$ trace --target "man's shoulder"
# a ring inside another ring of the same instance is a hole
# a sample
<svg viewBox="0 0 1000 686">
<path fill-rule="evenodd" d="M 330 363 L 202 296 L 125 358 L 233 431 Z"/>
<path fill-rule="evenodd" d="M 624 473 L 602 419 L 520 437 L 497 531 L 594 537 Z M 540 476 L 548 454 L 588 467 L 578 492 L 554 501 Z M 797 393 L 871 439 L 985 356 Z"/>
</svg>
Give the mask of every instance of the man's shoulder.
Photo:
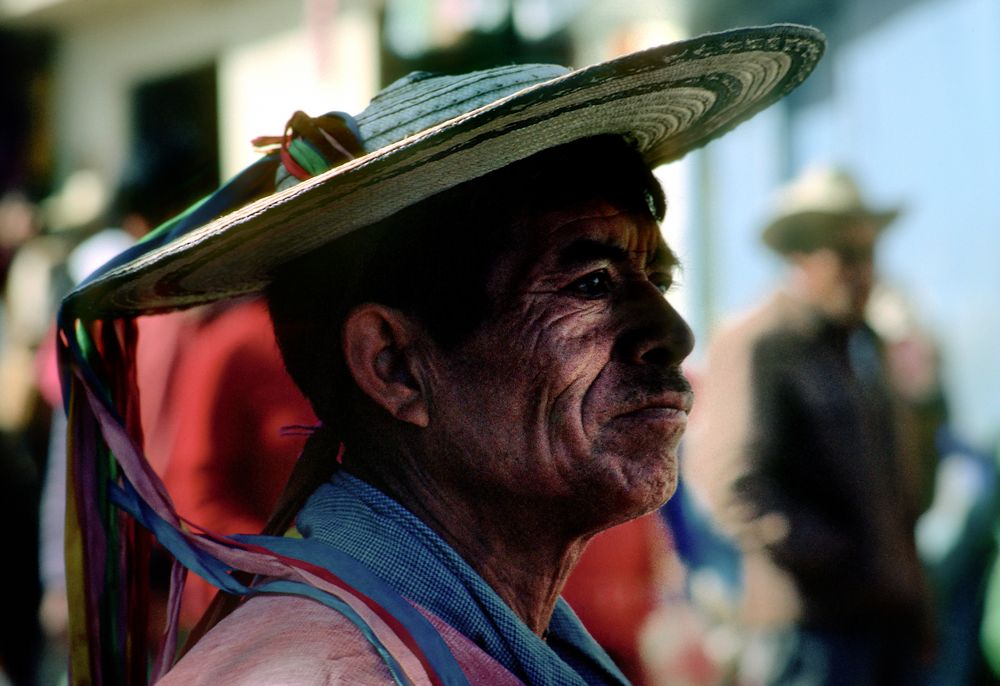
<svg viewBox="0 0 1000 686">
<path fill-rule="evenodd" d="M 347 618 L 319 603 L 303 597 L 282 595 L 255 597 L 248 601 L 204 636 L 158 684 L 165 686 L 193 685 L 230 686 L 278 683 L 289 686 L 317 686 L 331 684 L 392 684 L 393 680 L 387 667 L 358 629 Z"/>
<path fill-rule="evenodd" d="M 815 326 L 815 317 L 808 308 L 787 294 L 779 291 L 769 297 L 749 310 L 724 320 L 712 337 L 712 348 L 716 356 L 729 356 L 740 350 L 747 354 L 760 344 L 761 340 L 777 337 L 809 337 Z"/>
<path fill-rule="evenodd" d="M 780 325 L 780 315 L 775 306 L 773 299 L 768 299 L 747 310 L 724 317 L 710 336 L 708 352 L 710 366 L 726 365 L 734 359 L 746 359 L 757 340 L 771 330 Z"/>
</svg>

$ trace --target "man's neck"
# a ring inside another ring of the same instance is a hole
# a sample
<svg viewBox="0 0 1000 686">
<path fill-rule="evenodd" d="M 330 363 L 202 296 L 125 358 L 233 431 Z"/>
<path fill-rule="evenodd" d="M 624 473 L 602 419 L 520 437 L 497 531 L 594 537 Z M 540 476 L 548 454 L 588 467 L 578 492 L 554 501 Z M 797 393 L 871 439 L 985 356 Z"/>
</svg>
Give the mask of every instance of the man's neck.
<svg viewBox="0 0 1000 686">
<path fill-rule="evenodd" d="M 586 544 L 586 537 L 560 537 L 556 528 L 523 522 L 516 514 L 510 503 L 501 505 L 488 498 L 464 497 L 439 486 L 423 472 L 402 475 L 350 465 L 347 470 L 381 490 L 398 502 L 442 537 L 483 579 L 535 634 L 544 636 L 563 587 Z M 504 522 L 505 526 L 498 530 L 496 522 Z"/>
</svg>

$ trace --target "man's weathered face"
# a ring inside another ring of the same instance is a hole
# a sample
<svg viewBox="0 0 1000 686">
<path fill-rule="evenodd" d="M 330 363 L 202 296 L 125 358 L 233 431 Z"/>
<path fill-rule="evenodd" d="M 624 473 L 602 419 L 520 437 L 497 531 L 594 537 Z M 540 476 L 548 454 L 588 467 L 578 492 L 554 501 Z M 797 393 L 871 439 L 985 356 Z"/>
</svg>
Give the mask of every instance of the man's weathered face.
<svg viewBox="0 0 1000 686">
<path fill-rule="evenodd" d="M 585 527 L 601 526 L 646 512 L 662 503 L 676 487 L 677 451 L 693 396 L 678 366 L 694 346 L 691 330 L 665 299 L 677 262 L 663 241 L 657 224 L 645 208 L 630 210 L 595 199 L 536 214 L 518 227 L 487 279 L 488 292 L 493 305 L 492 315 L 455 349 L 435 352 L 438 363 L 433 385 L 431 424 L 439 451 L 454 458 L 456 484 L 468 483 L 479 495 L 534 507 L 542 502 Z"/>
</svg>

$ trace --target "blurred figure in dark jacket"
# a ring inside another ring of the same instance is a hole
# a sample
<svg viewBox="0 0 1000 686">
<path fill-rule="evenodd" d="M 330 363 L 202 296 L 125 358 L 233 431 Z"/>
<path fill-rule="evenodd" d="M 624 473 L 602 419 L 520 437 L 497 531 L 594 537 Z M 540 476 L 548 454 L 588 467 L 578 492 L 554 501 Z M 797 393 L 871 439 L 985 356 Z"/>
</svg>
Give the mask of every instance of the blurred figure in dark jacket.
<svg viewBox="0 0 1000 686">
<path fill-rule="evenodd" d="M 921 508 L 919 469 L 905 448 L 883 363 L 881 342 L 863 318 L 875 278 L 874 261 L 877 240 L 898 212 L 875 210 L 864 203 L 854 181 L 843 171 L 816 168 L 783 189 L 762 240 L 789 264 L 788 280 L 767 302 L 716 335 L 710 347 L 698 428 L 692 427 L 687 465 L 692 479 L 741 546 L 744 558 L 743 620 L 747 631 L 742 684 L 906 684 L 928 641 L 925 585 L 914 545 L 914 525 Z"/>
</svg>

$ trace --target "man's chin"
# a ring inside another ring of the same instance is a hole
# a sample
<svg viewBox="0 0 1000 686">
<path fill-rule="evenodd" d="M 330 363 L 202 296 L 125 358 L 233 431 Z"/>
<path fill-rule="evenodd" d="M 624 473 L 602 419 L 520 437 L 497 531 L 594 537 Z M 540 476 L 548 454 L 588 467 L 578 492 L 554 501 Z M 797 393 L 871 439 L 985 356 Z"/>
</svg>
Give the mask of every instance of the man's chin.
<svg viewBox="0 0 1000 686">
<path fill-rule="evenodd" d="M 654 512 L 664 505 L 673 495 L 676 491 L 677 481 L 673 479 L 649 488 L 639 489 L 633 489 L 627 493 L 622 495 L 613 508 L 609 508 L 603 528 L 609 528 Z"/>
<path fill-rule="evenodd" d="M 591 535 L 656 511 L 672 496 L 676 488 L 676 479 L 669 479 L 658 483 L 648 483 L 627 488 L 605 488 L 597 497 L 575 504 L 574 524 L 581 535 Z"/>
<path fill-rule="evenodd" d="M 626 519 L 637 517 L 659 508 L 675 493 L 678 481 L 678 464 L 675 452 L 667 454 L 648 454 L 644 457 L 635 457 L 626 466 L 626 470 L 618 486 L 617 497 L 619 501 L 617 509 L 626 515 Z"/>
</svg>

